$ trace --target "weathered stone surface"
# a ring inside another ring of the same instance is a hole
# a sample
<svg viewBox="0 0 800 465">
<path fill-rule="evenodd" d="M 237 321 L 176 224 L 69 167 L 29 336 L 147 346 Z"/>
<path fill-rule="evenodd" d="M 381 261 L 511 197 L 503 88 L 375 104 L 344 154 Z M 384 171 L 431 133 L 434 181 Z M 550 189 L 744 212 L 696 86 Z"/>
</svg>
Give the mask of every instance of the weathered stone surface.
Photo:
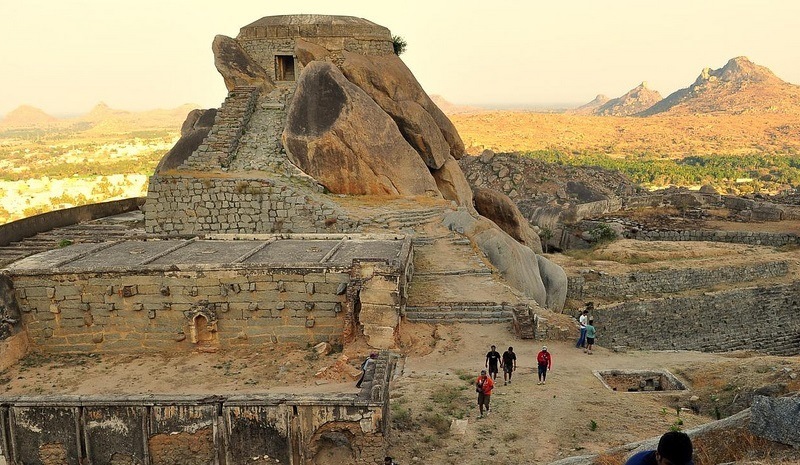
<svg viewBox="0 0 800 465">
<path fill-rule="evenodd" d="M 543 256 L 536 255 L 540 274 L 547 293 L 546 302 L 546 307 L 550 309 L 563 309 L 565 304 L 568 286 L 568 281 L 566 273 L 562 267 L 554 263 Z"/>
<path fill-rule="evenodd" d="M 215 117 L 217 113 L 217 109 L 211 109 L 205 110 L 195 109 L 188 114 L 186 119 L 181 128 L 181 137 L 172 149 L 163 156 L 155 170 L 156 174 L 161 173 L 176 168 L 185 162 L 202 143 L 209 133 L 214 123 Z"/>
<path fill-rule="evenodd" d="M 467 236 L 487 257 L 511 286 L 522 292 L 542 306 L 546 306 L 547 300 L 547 293 L 540 275 L 538 262 L 535 253 L 529 248 L 520 244 L 491 221 L 482 217 L 475 218 L 465 210 L 460 210 L 446 216 L 443 223 L 451 229 Z M 561 309 L 550 309 L 556 311 Z"/>
<path fill-rule="evenodd" d="M 415 102 L 428 114 L 449 146 L 449 152 L 455 159 L 460 159 L 465 152 L 464 145 L 453 124 L 427 95 L 406 65 L 396 55 L 368 56 L 355 53 L 343 52 L 344 60 L 340 67 L 346 78 L 361 88 L 398 122 L 398 125 L 411 132 L 405 136 L 410 140 L 421 138 L 425 140 L 425 136 L 430 133 L 414 133 L 413 129 L 426 123 L 418 120 L 418 116 L 407 112 L 413 107 L 400 105 L 404 102 Z M 422 156 L 427 159 L 443 161 L 447 160 L 441 154 L 432 152 Z M 435 149 L 439 146 L 439 142 L 427 140 L 425 145 Z M 419 151 L 423 148 L 416 147 Z"/>
<path fill-rule="evenodd" d="M 311 62 L 324 60 L 331 54 L 328 50 L 320 45 L 299 38 L 295 40 L 295 56 L 302 66 L 306 66 Z"/>
<path fill-rule="evenodd" d="M 268 92 L 276 87 L 265 70 L 246 53 L 235 39 L 222 35 L 217 35 L 212 44 L 215 60 L 215 66 L 223 77 L 228 91 L 232 91 L 236 86 L 247 86 L 260 88 L 264 92 Z"/>
<path fill-rule="evenodd" d="M 331 191 L 338 194 L 417 195 L 439 195 L 433 178 L 424 162 L 404 139 L 389 116 L 361 89 L 348 81 L 334 65 L 326 62 L 314 61 L 304 69 L 298 81 L 296 93 L 289 111 L 283 137 L 283 143 L 292 162 Z"/>
<path fill-rule="evenodd" d="M 483 188 L 475 188 L 474 193 L 474 202 L 476 210 L 483 216 L 493 221 L 505 232 L 522 244 L 527 246 L 537 253 L 542 253 L 541 240 L 514 203 L 507 195 L 493 189 Z"/>
<path fill-rule="evenodd" d="M 444 163 L 440 169 L 433 170 L 432 173 L 438 188 L 444 198 L 448 200 L 454 201 L 460 206 L 466 207 L 471 212 L 475 212 L 473 204 L 473 193 L 465 176 L 458 163 L 452 156 L 448 156 L 448 160 Z"/>
<path fill-rule="evenodd" d="M 754 433 L 767 439 L 800 448 L 800 423 L 798 419 L 800 415 L 800 398 L 776 398 L 761 396 L 756 396 L 751 407 L 751 419 L 749 428 Z"/>
</svg>

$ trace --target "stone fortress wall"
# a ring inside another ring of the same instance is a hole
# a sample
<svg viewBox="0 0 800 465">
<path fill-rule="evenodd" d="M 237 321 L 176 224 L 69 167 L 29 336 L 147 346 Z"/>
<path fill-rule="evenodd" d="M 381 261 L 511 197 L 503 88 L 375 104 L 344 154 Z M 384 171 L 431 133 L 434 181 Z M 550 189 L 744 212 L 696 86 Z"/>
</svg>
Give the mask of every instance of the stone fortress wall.
<svg viewBox="0 0 800 465">
<path fill-rule="evenodd" d="M 800 321 L 796 316 L 800 310 L 800 281 L 791 284 L 748 287 L 716 292 L 707 292 L 702 294 L 630 301 L 595 309 L 592 314 L 598 329 L 598 344 L 605 347 L 620 346 L 649 350 L 693 350 L 719 352 L 726 352 L 734 350 L 751 350 L 785 356 L 800 355 Z"/>
</svg>

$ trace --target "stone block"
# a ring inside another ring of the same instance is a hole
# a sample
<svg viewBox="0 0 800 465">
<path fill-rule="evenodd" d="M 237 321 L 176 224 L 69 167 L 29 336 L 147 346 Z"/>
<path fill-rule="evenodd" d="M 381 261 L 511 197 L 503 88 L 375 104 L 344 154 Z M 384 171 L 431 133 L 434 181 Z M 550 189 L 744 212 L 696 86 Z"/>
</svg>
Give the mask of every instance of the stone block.
<svg viewBox="0 0 800 465">
<path fill-rule="evenodd" d="M 367 338 L 367 343 L 370 347 L 378 349 L 389 349 L 395 347 L 395 338 L 394 333 L 395 329 L 391 327 L 370 325 L 364 324 L 364 334 Z"/>
<path fill-rule="evenodd" d="M 399 324 L 399 313 L 397 309 L 392 306 L 374 305 L 362 303 L 362 306 L 359 318 L 360 322 L 365 325 L 369 325 L 382 326 L 394 328 Z"/>
</svg>

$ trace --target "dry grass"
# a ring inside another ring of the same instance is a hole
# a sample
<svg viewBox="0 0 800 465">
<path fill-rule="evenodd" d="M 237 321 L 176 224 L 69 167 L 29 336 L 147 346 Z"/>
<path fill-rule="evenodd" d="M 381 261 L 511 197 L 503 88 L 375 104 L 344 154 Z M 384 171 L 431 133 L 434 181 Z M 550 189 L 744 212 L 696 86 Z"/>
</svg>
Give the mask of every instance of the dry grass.
<svg viewBox="0 0 800 465">
<path fill-rule="evenodd" d="M 606 117 L 507 111 L 495 111 L 482 113 L 450 115 L 469 151 L 478 152 L 484 148 L 505 152 L 556 149 L 572 153 L 601 153 L 616 155 L 656 154 L 667 157 L 680 158 L 690 155 L 770 153 L 800 153 L 800 115 L 786 114 L 703 115 L 657 116 L 645 118 L 625 117 Z"/>
</svg>

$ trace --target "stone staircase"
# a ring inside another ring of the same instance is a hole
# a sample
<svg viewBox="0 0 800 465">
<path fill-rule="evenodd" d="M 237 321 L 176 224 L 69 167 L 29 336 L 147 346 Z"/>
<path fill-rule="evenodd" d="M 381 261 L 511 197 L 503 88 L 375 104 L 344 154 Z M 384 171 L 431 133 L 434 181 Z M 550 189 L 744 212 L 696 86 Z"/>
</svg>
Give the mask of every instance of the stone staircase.
<svg viewBox="0 0 800 465">
<path fill-rule="evenodd" d="M 427 225 L 439 221 L 444 209 L 440 206 L 435 207 L 409 210 L 398 210 L 382 212 L 360 219 L 358 223 L 360 227 L 367 229 L 372 228 L 377 228 L 390 229 L 399 231 L 414 232 L 422 230 Z M 414 240 L 416 245 L 418 239 L 415 236 Z"/>
<path fill-rule="evenodd" d="M 236 154 L 240 140 L 255 108 L 259 93 L 258 89 L 254 87 L 243 87 L 235 87 L 228 95 L 218 111 L 213 127 L 206 138 L 200 146 L 182 165 L 180 169 L 206 170 L 224 167 L 227 168 Z"/>
<path fill-rule="evenodd" d="M 405 312 L 406 321 L 438 324 L 462 322 L 479 324 L 506 323 L 514 320 L 514 307 L 522 301 L 518 294 L 500 280 L 483 258 L 481 253 L 474 249 L 470 241 L 438 224 L 431 224 L 425 231 L 416 235 L 412 241 L 414 248 L 414 272 L 409 287 L 409 297 Z"/>
</svg>

